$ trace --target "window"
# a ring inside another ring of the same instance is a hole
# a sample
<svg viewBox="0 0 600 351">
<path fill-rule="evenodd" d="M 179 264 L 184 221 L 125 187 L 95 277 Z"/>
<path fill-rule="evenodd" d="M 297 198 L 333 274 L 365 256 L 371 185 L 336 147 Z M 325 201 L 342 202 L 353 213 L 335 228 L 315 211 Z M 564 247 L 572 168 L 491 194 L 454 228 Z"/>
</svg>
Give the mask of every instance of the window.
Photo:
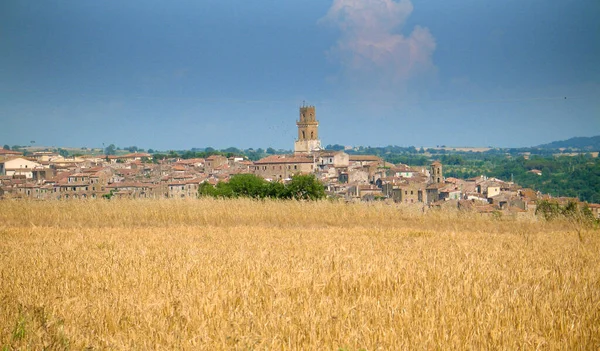
<svg viewBox="0 0 600 351">
<path fill-rule="evenodd" d="M 411 195 L 413 195 L 413 190 L 411 190 Z"/>
</svg>

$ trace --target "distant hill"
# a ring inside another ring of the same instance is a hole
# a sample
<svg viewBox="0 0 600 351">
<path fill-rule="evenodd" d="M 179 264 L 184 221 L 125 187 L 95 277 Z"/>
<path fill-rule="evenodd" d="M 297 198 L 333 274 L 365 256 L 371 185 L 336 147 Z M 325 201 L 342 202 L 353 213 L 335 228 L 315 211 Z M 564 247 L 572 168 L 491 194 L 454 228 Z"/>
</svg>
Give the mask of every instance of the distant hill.
<svg viewBox="0 0 600 351">
<path fill-rule="evenodd" d="M 538 148 L 549 149 L 569 148 L 590 151 L 600 151 L 600 134 L 599 136 L 587 137 L 576 137 L 561 141 L 555 141 L 550 143 L 537 146 Z"/>
</svg>

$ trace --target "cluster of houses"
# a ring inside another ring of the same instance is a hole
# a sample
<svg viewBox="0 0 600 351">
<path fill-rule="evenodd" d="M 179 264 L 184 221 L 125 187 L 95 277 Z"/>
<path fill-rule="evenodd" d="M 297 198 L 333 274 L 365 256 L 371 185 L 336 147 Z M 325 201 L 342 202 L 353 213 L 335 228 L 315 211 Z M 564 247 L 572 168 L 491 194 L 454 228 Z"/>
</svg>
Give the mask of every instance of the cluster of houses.
<svg viewBox="0 0 600 351">
<path fill-rule="evenodd" d="M 271 155 L 254 162 L 241 157 L 227 157 L 220 155 L 213 155 L 207 158 L 184 159 L 176 158 L 155 161 L 150 153 L 133 153 L 125 155 L 64 157 L 52 152 L 44 151 L 34 152 L 26 157 L 16 151 L 0 150 L 0 198 L 55 199 L 92 199 L 105 197 L 128 198 L 196 198 L 200 184 L 207 182 L 214 185 L 221 181 L 225 182 L 237 174 L 254 174 L 272 182 L 288 182 L 295 174 L 314 174 L 324 185 L 329 196 L 352 201 L 387 201 L 425 208 L 448 207 L 469 209 L 484 213 L 507 211 L 518 214 L 534 211 L 536 202 L 541 195 L 530 189 L 524 189 L 513 183 L 483 176 L 465 180 L 444 176 L 442 163 L 435 161 L 428 167 L 388 163 L 379 157 L 371 155 L 352 155 L 342 151 L 323 150 L 317 137 L 318 129 L 314 107 L 302 107 L 297 123 L 299 131 L 295 146 L 295 153 L 290 155 Z M 600 217 L 600 205 L 589 205 L 596 217 Z"/>
<path fill-rule="evenodd" d="M 540 194 L 530 189 L 522 189 L 516 184 L 482 176 L 465 180 L 443 176 L 443 164 L 436 161 L 428 167 L 412 167 L 401 164 L 391 164 L 376 156 L 368 155 L 350 155 L 342 151 L 315 150 L 311 154 L 299 155 L 271 155 L 254 162 L 241 157 L 229 157 L 214 155 L 207 158 L 185 159 L 174 158 L 153 162 L 152 154 L 138 153 L 116 156 L 96 156 L 64 157 L 51 152 L 35 152 L 27 157 L 14 151 L 0 150 L 0 198 L 55 199 L 90 199 L 106 197 L 127 198 L 197 198 L 199 184 L 206 182 L 214 184 L 220 181 L 227 181 L 236 174 L 254 174 L 270 181 L 287 182 L 295 174 L 313 174 L 324 184 L 328 195 L 349 201 L 388 201 L 427 208 L 436 207 L 452 207 L 467 208 L 482 212 L 491 212 L 502 210 L 518 213 L 532 211 Z M 598 217 L 599 206 L 592 203 L 591 208 Z"/>
</svg>

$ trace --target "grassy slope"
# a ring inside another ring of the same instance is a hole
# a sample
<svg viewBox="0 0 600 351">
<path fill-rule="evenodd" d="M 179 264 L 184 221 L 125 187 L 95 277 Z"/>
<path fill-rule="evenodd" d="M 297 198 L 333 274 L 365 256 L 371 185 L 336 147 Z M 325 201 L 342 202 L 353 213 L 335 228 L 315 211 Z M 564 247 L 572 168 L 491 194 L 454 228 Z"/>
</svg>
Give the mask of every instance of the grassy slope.
<svg viewBox="0 0 600 351">
<path fill-rule="evenodd" d="M 384 205 L 351 205 L 323 202 L 319 203 L 234 201 L 164 201 L 26 202 L 0 202 L 0 344 L 17 349 L 30 348 L 165 349 L 360 349 L 453 349 L 526 348 L 597 349 L 600 345 L 600 235 L 566 222 L 545 223 L 532 218 L 496 220 L 451 212 L 430 212 Z"/>
</svg>

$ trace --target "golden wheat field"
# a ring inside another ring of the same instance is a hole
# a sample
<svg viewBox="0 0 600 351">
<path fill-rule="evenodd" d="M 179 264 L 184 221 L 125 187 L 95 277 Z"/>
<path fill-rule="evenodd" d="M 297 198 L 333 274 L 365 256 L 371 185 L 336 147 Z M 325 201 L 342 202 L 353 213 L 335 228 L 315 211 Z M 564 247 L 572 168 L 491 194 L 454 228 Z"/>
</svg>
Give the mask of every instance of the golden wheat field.
<svg viewBox="0 0 600 351">
<path fill-rule="evenodd" d="M 243 349 L 361 350 L 534 349 L 595 350 L 600 348 L 600 232 L 568 222 L 548 222 L 535 218 L 490 218 L 467 213 L 428 211 L 383 204 L 349 204 L 329 202 L 296 202 L 204 199 L 191 201 L 129 201 L 0 202 L 0 347 L 7 349 Z"/>
</svg>

